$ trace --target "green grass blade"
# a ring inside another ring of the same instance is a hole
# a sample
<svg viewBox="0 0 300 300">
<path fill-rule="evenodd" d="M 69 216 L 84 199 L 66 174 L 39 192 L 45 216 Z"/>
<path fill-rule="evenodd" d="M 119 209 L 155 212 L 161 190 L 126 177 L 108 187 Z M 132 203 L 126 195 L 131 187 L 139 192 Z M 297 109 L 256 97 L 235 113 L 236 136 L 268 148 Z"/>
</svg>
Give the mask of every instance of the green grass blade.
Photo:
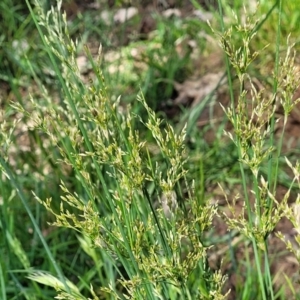
<svg viewBox="0 0 300 300">
<path fill-rule="evenodd" d="M 12 186 L 16 191 L 29 217 L 32 223 L 34 228 L 40 239 L 43 245 L 48 257 L 50 260 L 59 278 L 64 284 L 67 290 L 69 290 L 69 288 L 66 283 L 65 278 L 50 250 L 36 221 L 29 207 L 28 203 L 24 194 L 17 180 L 8 165 L 5 161 L 1 155 L 0 158 L 0 165 L 3 169 L 10 181 Z"/>
</svg>

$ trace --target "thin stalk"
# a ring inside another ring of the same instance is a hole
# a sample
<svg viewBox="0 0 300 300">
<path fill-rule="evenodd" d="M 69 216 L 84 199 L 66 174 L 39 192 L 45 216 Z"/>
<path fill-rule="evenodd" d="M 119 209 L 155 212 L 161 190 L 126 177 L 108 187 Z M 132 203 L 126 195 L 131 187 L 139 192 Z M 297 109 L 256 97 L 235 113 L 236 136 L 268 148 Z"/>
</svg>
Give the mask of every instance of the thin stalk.
<svg viewBox="0 0 300 300">
<path fill-rule="evenodd" d="M 243 290 L 242 299 L 249 299 L 252 291 L 250 290 L 249 292 L 249 280 L 250 282 L 250 286 L 251 286 L 253 274 L 251 269 L 252 265 L 250 261 L 249 253 L 248 250 L 248 246 L 246 242 L 244 244 L 245 250 L 245 254 L 247 270 L 246 277 L 246 283 L 243 287 Z"/>
<path fill-rule="evenodd" d="M 2 293 L 1 292 L 2 296 L 2 300 L 6 300 L 7 299 L 6 296 L 6 291 L 5 287 L 4 276 L 2 268 L 2 263 L 0 263 L 0 285 Z M 4 257 L 3 255 L 2 257 Z"/>
<path fill-rule="evenodd" d="M 250 202 L 248 194 L 246 179 L 246 177 L 242 162 L 239 163 L 239 164 L 241 176 L 243 189 L 245 199 L 246 207 L 247 207 L 248 221 L 251 229 L 253 229 L 253 224 L 251 208 Z M 238 155 L 240 159 L 241 157 L 241 153 L 240 146 L 241 148 L 239 141 L 238 142 Z"/>
<path fill-rule="evenodd" d="M 263 18 L 256 26 L 253 30 L 252 33 L 257 32 L 259 30 L 269 17 L 273 11 L 278 5 L 278 2 L 281 0 L 276 0 L 276 1 L 272 7 L 268 12 Z"/>
<path fill-rule="evenodd" d="M 243 164 L 241 161 L 242 157 L 242 153 L 241 150 L 242 146 L 241 143 L 240 138 L 236 138 L 236 142 L 237 146 L 239 160 L 240 174 L 241 172 L 243 190 L 245 199 L 248 217 L 248 220 L 251 230 L 253 229 L 253 224 L 252 215 L 251 206 L 248 193 L 247 186 L 246 178 L 244 169 Z M 237 128 L 237 120 L 235 112 L 235 108 L 234 107 L 232 108 L 234 115 L 234 119 L 235 125 L 234 123 L 234 128 Z M 241 82 L 240 85 L 240 90 L 239 92 L 241 96 L 243 94 L 244 86 L 244 82 Z"/>
<path fill-rule="evenodd" d="M 274 295 L 270 270 L 267 242 L 268 241 L 264 240 L 264 244 L 266 249 L 264 252 L 264 266 L 265 264 L 264 270 L 266 274 L 266 286 L 269 293 L 268 294 L 271 298 L 269 299 L 274 299 Z M 254 188 L 255 198 L 258 216 L 258 223 L 259 221 L 258 227 L 260 228 L 262 224 L 261 223 L 261 215 L 262 213 L 260 192 L 259 191 L 257 178 L 253 175 L 254 184 Z M 259 273 L 261 273 L 261 264 L 259 264 Z"/>
<path fill-rule="evenodd" d="M 286 126 L 286 122 L 284 120 L 284 123 L 279 140 L 277 148 L 275 161 L 274 174 L 273 178 L 275 178 L 273 188 L 271 191 L 274 196 L 276 193 L 277 180 L 278 176 L 279 168 L 279 159 L 282 148 L 284 135 Z M 272 201 L 268 206 L 270 210 L 271 211 L 273 203 Z M 272 163 L 273 160 L 271 156 L 272 161 L 268 161 L 272 168 Z M 270 175 L 271 176 L 272 176 L 272 173 L 271 174 L 268 173 L 268 179 Z M 270 170 L 271 172 L 274 171 L 272 169 Z"/>
<path fill-rule="evenodd" d="M 151 201 L 150 196 L 146 188 L 147 187 L 143 187 L 143 193 L 146 197 L 150 206 L 153 216 L 158 227 L 159 232 L 162 240 L 162 243 L 169 258 L 171 255 L 171 251 L 166 238 L 162 227 L 158 219 L 155 211 Z"/>
<path fill-rule="evenodd" d="M 227 75 L 229 89 L 230 97 L 231 107 L 234 108 L 234 99 L 233 88 L 232 77 L 230 71 L 230 63 L 227 55 L 225 55 L 225 60 Z M 218 0 L 218 6 L 220 17 L 221 30 L 223 34 L 225 31 L 225 27 L 223 17 L 223 11 L 222 7 L 221 0 Z M 233 108 L 233 113 L 235 118 L 235 112 Z"/>
<path fill-rule="evenodd" d="M 267 300 L 266 295 L 265 287 L 264 282 L 264 281 L 261 269 L 261 257 L 259 254 L 259 250 L 257 246 L 257 244 L 255 238 L 253 238 L 252 241 L 256 266 L 258 273 L 258 277 L 260 285 L 262 298 L 263 300 Z"/>
<path fill-rule="evenodd" d="M 170 247 L 166 241 L 167 240 L 164 232 L 156 214 L 156 212 L 151 201 L 149 193 L 146 187 L 143 187 L 143 191 L 148 201 L 149 206 L 153 215 L 155 221 L 158 227 L 160 235 L 161 241 L 164 247 L 166 252 L 168 255 L 169 258 L 171 254 L 171 252 Z M 155 178 L 154 170 L 153 169 L 152 163 L 148 149 L 147 151 L 148 159 L 152 173 L 152 178 Z M 155 180 L 154 183 L 156 190 L 157 191 L 157 183 Z M 159 197 L 158 192 L 157 192 L 157 196 Z"/>
<path fill-rule="evenodd" d="M 270 294 L 270 299 L 275 299 L 274 296 L 274 294 L 272 280 L 270 269 L 269 258 L 268 253 L 268 245 L 267 241 L 265 241 L 265 245 L 266 251 L 264 251 L 264 260 L 265 264 L 266 280 L 266 285 L 268 288 L 267 290 Z"/>
<path fill-rule="evenodd" d="M 279 0 L 275 3 L 279 4 L 278 18 L 277 29 L 276 41 L 275 62 L 274 79 L 273 92 L 274 96 L 277 92 L 278 86 L 278 79 L 277 81 L 279 70 L 279 52 L 281 33 L 282 6 L 282 0 Z M 278 157 L 278 155 L 279 151 L 276 158 L 275 156 L 275 176 L 272 175 L 273 171 L 273 156 L 272 152 L 269 156 L 268 161 L 268 184 L 270 189 L 275 195 L 277 183 L 278 169 L 279 162 Z M 269 147 L 273 147 L 274 143 L 274 135 L 275 119 L 275 115 L 273 115 L 270 121 L 270 133 L 271 131 L 269 142 Z M 268 207 L 270 207 L 270 212 L 273 204 L 271 199 L 269 196 L 268 201 Z M 281 152 L 281 147 L 282 143 L 281 141 L 280 150 Z M 275 103 L 276 99 L 274 99 Z"/>
<path fill-rule="evenodd" d="M 230 63 L 227 55 L 225 55 L 226 70 L 227 70 L 228 81 L 230 96 L 231 106 L 233 115 L 234 125 L 235 129 L 237 126 L 237 121 L 235 107 L 233 89 L 232 79 L 230 71 Z M 247 210 L 248 215 L 249 219 L 249 223 L 252 229 L 252 224 L 251 209 L 248 195 L 247 191 L 246 180 L 244 169 L 242 163 L 239 163 L 241 175 L 242 177 L 242 182 L 245 199 Z M 225 27 L 223 17 L 223 12 L 222 7 L 221 0 L 218 0 L 218 4 L 220 17 L 221 28 L 222 32 L 225 32 Z M 241 141 L 237 140 L 237 146 L 239 159 L 241 159 L 241 147 L 240 142 Z M 241 84 L 240 93 L 242 93 L 242 86 Z"/>
<path fill-rule="evenodd" d="M 268 185 L 273 195 L 276 195 L 277 180 L 279 168 L 279 158 L 281 151 L 283 143 L 283 139 L 285 128 L 285 123 L 284 125 L 281 136 L 279 141 L 278 148 L 275 159 L 275 173 L 273 177 L 273 153 L 270 154 L 268 160 Z M 277 92 L 278 86 L 278 79 L 277 81 L 279 70 L 279 52 L 281 33 L 282 6 L 282 0 L 275 1 L 279 8 L 277 28 L 276 43 L 275 62 L 274 79 L 273 92 L 274 96 Z M 267 285 L 269 288 L 271 299 L 274 299 L 274 294 L 272 284 L 268 255 L 268 250 L 265 253 L 265 269 L 267 277 Z M 273 114 L 271 119 L 270 126 L 270 133 L 271 131 L 269 142 L 269 147 L 273 147 L 274 143 L 275 133 L 274 135 L 275 121 L 275 115 Z M 271 214 L 273 203 L 270 197 L 268 197 L 267 205 Z M 266 249 L 268 249 L 268 244 L 266 239 L 265 244 Z M 274 106 L 276 100 L 274 98 Z"/>
<path fill-rule="evenodd" d="M 256 176 L 253 175 L 253 185 L 255 197 L 255 201 L 257 209 L 257 216 L 259 224 L 258 225 L 260 229 L 261 223 L 261 213 L 262 215 L 261 198 L 259 189 L 259 185 Z"/>
</svg>

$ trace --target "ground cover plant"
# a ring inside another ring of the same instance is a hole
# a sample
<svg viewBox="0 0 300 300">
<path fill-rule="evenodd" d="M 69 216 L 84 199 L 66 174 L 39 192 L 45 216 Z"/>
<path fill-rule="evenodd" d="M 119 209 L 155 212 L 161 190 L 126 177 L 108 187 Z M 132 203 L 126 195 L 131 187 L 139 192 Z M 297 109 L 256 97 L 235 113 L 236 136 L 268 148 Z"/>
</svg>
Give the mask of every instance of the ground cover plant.
<svg viewBox="0 0 300 300">
<path fill-rule="evenodd" d="M 297 126 L 297 98 L 299 79 L 296 32 L 297 11 L 292 3 L 262 1 L 243 7 L 241 1 L 208 3 L 178 1 L 173 5 L 182 10 L 171 10 L 167 1 L 145 2 L 144 6 L 150 5 L 151 21 L 140 20 L 140 15 L 132 13 L 132 18 L 125 20 L 133 10 L 124 10 L 125 3 L 112 4 L 92 1 L 87 8 L 99 6 L 107 14 L 100 17 L 74 1 L 47 3 L 26 0 L 26 5 L 14 5 L 8 0 L 1 3 L 6 15 L 2 20 L 9 33 L 1 36 L 3 65 L 1 69 L 2 90 L 1 99 L 1 189 L 0 286 L 2 299 L 274 299 L 299 298 L 299 184 L 298 141 L 289 129 Z M 156 30 L 145 31 L 145 22 L 156 22 Z M 198 57 L 209 62 L 199 64 Z M 191 80 L 192 75 L 202 80 Z"/>
</svg>

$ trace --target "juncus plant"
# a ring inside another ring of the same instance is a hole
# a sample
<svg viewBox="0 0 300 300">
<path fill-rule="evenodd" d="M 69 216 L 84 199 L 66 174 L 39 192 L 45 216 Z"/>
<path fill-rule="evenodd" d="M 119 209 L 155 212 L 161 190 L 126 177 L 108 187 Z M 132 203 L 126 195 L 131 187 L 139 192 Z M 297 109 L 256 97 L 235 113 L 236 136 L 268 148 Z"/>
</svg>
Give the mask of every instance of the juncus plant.
<svg viewBox="0 0 300 300">
<path fill-rule="evenodd" d="M 60 13 L 61 1 L 57 1 L 57 7 L 45 14 L 39 2 L 35 1 L 35 10 L 27 3 L 47 51 L 61 91 L 60 101 L 52 100 L 48 92 L 43 87 L 43 96 L 47 103 L 41 104 L 32 97 L 33 113 L 18 105 L 13 106 L 33 121 L 33 129 L 44 133 L 60 153 L 59 163 L 63 169 L 71 166 L 76 178 L 76 188 L 71 188 L 63 180 L 60 185 L 63 194 L 58 212 L 54 207 L 52 198 L 42 199 L 36 193 L 35 198 L 45 206 L 55 217 L 54 225 L 72 229 L 82 234 L 81 242 L 83 246 L 88 243 L 105 258 L 100 271 L 104 280 L 103 286 L 94 286 L 91 281 L 90 293 L 95 300 L 101 296 L 107 299 L 226 299 L 222 289 L 226 277 L 219 272 L 209 268 L 207 250 L 212 246 L 205 243 L 205 232 L 210 228 L 217 209 L 215 204 L 200 204 L 197 200 L 192 185 L 186 187 L 187 193 L 183 200 L 181 186 L 185 179 L 185 127 L 179 134 L 168 124 L 162 129 L 163 122 L 147 104 L 141 93 L 137 98 L 145 109 L 148 117 L 145 122 L 131 112 L 130 106 L 125 108 L 121 106 L 120 98 L 112 100 L 109 91 L 112 87 L 107 85 L 101 71 L 101 46 L 97 57 L 93 58 L 87 47 L 84 51 L 93 68 L 93 72 L 87 84 L 83 79 L 76 62 L 77 44 L 70 38 L 67 28 L 66 15 Z M 31 272 L 30 279 L 54 287 L 57 291 L 57 299 L 86 299 L 77 287 L 68 280 L 63 281 L 46 272 Z M 160 150 L 162 159 L 159 163 L 154 163 L 153 156 L 135 128 L 136 122 L 142 122 L 151 133 L 155 142 Z"/>
<path fill-rule="evenodd" d="M 252 49 L 251 44 L 259 28 L 264 22 L 256 17 L 255 12 L 248 14 L 245 8 L 244 22 L 235 15 L 236 24 L 216 35 L 226 56 L 231 94 L 231 106 L 222 107 L 233 127 L 233 131 L 225 131 L 226 135 L 234 142 L 238 151 L 243 190 L 242 196 L 236 195 L 231 202 L 224 192 L 231 216 L 224 214 L 229 230 L 236 230 L 251 241 L 260 285 L 260 299 L 275 299 L 269 261 L 268 238 L 280 220 L 287 215 L 287 211 L 292 211 L 287 207 L 291 187 L 280 202 L 276 197 L 276 190 L 278 178 L 278 166 L 287 119 L 291 111 L 299 101 L 293 98 L 295 92 L 299 85 L 299 75 L 294 62 L 295 56 L 288 40 L 286 58 L 279 58 L 279 34 L 277 38 L 275 61 L 275 70 L 273 76 L 273 92 L 257 88 L 248 71 L 249 67 L 253 62 L 266 48 L 259 51 Z M 284 121 L 278 144 L 275 140 L 275 126 L 278 120 L 275 113 L 281 105 L 285 114 L 283 116 Z M 235 98 L 233 94 L 230 67 L 232 67 L 237 77 L 239 84 L 239 95 Z M 245 169 L 249 169 L 251 173 L 252 190 L 250 192 Z M 241 211 L 237 213 L 236 206 L 237 200 L 241 198 L 245 201 Z M 267 165 L 267 176 L 263 175 L 262 169 Z M 290 213 L 290 218 L 295 224 L 297 219 Z M 280 29 L 280 16 L 278 24 L 278 32 Z M 297 178 L 295 169 L 290 164 Z M 281 8 L 281 1 L 279 1 L 279 11 Z"/>
<path fill-rule="evenodd" d="M 142 117 L 133 113 L 133 109 L 111 95 L 115 83 L 105 81 L 102 70 L 102 49 L 94 56 L 86 46 L 84 53 L 93 69 L 88 78 L 83 76 L 77 63 L 78 42 L 72 40 L 68 31 L 66 16 L 61 10 L 62 1 L 58 1 L 56 7 L 45 13 L 39 0 L 34 1 L 34 8 L 26 1 L 49 58 L 49 68 L 55 79 L 54 91 L 50 92 L 40 83 L 41 99 L 31 96 L 31 105 L 11 104 L 14 109 L 31 121 L 31 130 L 40 134 L 54 152 L 47 153 L 64 172 L 70 174 L 60 181 L 61 197 L 44 199 L 37 191 L 34 196 L 54 217 L 53 225 L 66 228 L 77 232 L 80 246 L 90 259 L 89 264 L 91 268 L 84 279 L 78 274 L 79 282 L 66 277 L 57 264 L 29 209 L 28 213 L 52 263 L 55 275 L 45 270 L 30 270 L 29 278 L 33 281 L 49 286 L 57 291 L 56 299 L 226 299 L 229 293 L 224 286 L 226 278 L 218 268 L 212 270 L 208 253 L 213 252 L 214 248 L 206 233 L 212 229 L 213 219 L 219 216 L 218 203 L 200 200 L 193 182 L 188 182 L 186 164 L 189 157 L 185 147 L 186 127 L 178 131 L 161 119 L 151 108 L 141 92 L 137 97 L 137 102 L 142 106 L 146 116 Z M 232 100 L 230 105 L 223 108 L 234 129 L 224 132 L 237 147 L 243 188 L 240 195 L 230 197 L 225 195 L 230 214 L 222 214 L 229 228 L 251 242 L 259 285 L 259 299 L 276 299 L 270 265 L 269 237 L 283 216 L 288 217 L 299 234 L 299 196 L 293 208 L 287 205 L 293 185 L 299 184 L 299 163 L 293 164 L 286 158 L 287 163 L 294 175 L 290 188 L 280 200 L 276 193 L 279 170 L 279 164 L 285 128 L 290 112 L 298 102 L 293 96 L 298 86 L 299 75 L 295 66 L 293 48 L 288 41 L 286 57 L 279 58 L 279 35 L 277 39 L 272 91 L 259 88 L 248 67 L 268 48 L 254 51 L 251 45 L 263 21 L 245 11 L 243 20 L 236 17 L 234 26 L 215 34 L 226 55 L 228 70 L 228 82 Z M 13 132 L 3 121 L 1 135 L 3 153 L 0 158 L 1 170 L 9 179 L 27 208 L 22 189 L 15 178 L 7 160 Z M 277 144 L 275 133 L 278 106 L 283 108 L 283 124 Z M 285 241 L 288 249 L 300 259 L 299 248 L 281 233 L 277 233 L 278 237 Z M 237 95 L 233 94 L 232 69 L 240 86 Z M 21 254 L 22 247 L 18 245 L 19 256 L 28 270 L 31 264 Z M 239 214 L 236 204 L 239 198 L 245 201 Z M 251 188 L 247 177 L 250 172 Z M 282 5 L 278 0 L 279 13 Z M 299 235 L 295 241 L 300 244 Z"/>
</svg>

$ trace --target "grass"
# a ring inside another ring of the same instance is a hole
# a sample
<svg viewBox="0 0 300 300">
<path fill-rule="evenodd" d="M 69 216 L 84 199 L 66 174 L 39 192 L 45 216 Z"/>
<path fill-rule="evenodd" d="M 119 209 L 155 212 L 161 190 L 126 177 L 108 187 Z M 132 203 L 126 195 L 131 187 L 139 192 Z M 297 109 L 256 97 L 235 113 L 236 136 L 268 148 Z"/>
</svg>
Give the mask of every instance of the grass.
<svg viewBox="0 0 300 300">
<path fill-rule="evenodd" d="M 210 26 L 191 15 L 185 18 L 174 17 L 169 19 L 155 13 L 157 28 L 146 40 L 140 41 L 137 34 L 127 34 L 138 27 L 140 15 L 118 26 L 104 22 L 93 13 L 84 10 L 67 23 L 58 3 L 47 16 L 42 2 L 13 4 L 8 0 L 3 0 L 0 7 L 7 12 L 1 23 L 7 34 L 1 36 L 0 56 L 4 63 L 0 70 L 0 79 L 8 87 L 1 98 L 1 140 L 0 223 L 2 234 L 0 238 L 0 291 L 2 299 L 173 299 L 274 299 L 299 298 L 297 277 L 286 275 L 282 281 L 275 261 L 280 257 L 272 248 L 282 242 L 280 250 L 287 257 L 291 251 L 299 262 L 298 247 L 300 243 L 297 233 L 293 243 L 277 228 L 285 217 L 299 231 L 299 198 L 296 194 L 299 183 L 299 168 L 296 152 L 286 148 L 284 136 L 289 116 L 296 103 L 291 101 L 298 87 L 297 58 L 292 52 L 298 48 L 297 12 L 292 3 L 262 1 L 256 12 L 249 6 L 245 12 L 241 1 L 234 1 L 231 6 L 225 1 L 218 1 L 218 14 L 211 8 L 213 15 Z M 227 82 L 221 81 L 195 106 L 182 102 L 176 108 L 172 101 L 177 95 L 176 86 L 195 74 L 200 77 L 209 72 L 209 66 L 195 70 L 195 55 L 212 62 L 211 53 L 218 53 L 218 42 L 226 57 L 214 68 L 226 72 Z M 211 116 L 216 116 L 221 94 L 229 100 L 223 103 L 223 112 L 216 122 Z M 78 56 L 85 56 L 87 69 L 83 74 L 78 65 Z M 283 125 L 276 130 L 279 107 L 283 112 Z M 206 113 L 209 117 L 200 130 L 196 123 Z M 94 48 L 95 41 L 102 43 L 102 49 Z M 191 1 L 196 9 L 202 9 L 196 1 Z M 177 113 L 167 113 L 175 107 Z M 284 185 L 283 197 L 279 194 Z"/>
</svg>

